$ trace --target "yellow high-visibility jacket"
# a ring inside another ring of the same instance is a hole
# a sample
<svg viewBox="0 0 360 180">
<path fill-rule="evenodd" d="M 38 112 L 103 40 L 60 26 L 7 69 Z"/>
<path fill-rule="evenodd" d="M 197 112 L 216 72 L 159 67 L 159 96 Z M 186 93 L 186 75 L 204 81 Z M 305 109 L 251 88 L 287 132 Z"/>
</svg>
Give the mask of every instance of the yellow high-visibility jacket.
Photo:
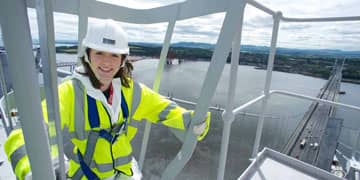
<svg viewBox="0 0 360 180">
<path fill-rule="evenodd" d="M 79 155 L 82 156 L 83 160 L 91 170 L 94 173 L 101 179 L 112 176 L 118 171 L 124 173 L 125 175 L 132 176 L 131 164 L 132 152 L 131 140 L 136 136 L 138 125 L 145 119 L 153 123 L 160 123 L 174 129 L 186 130 L 190 123 L 191 119 L 191 112 L 179 107 L 175 103 L 156 93 L 144 85 L 135 82 L 131 80 L 129 89 L 123 86 L 113 90 L 122 93 L 128 108 L 129 116 L 126 126 L 122 126 L 121 133 L 110 141 L 103 137 L 104 131 L 114 135 L 119 132 L 119 127 L 126 121 L 123 117 L 123 112 L 117 108 L 113 111 L 118 113 L 117 120 L 114 121 L 114 117 L 110 117 L 109 111 L 101 100 L 95 99 L 98 118 L 98 127 L 91 128 L 89 114 L 89 92 L 82 82 L 75 78 L 67 80 L 60 84 L 58 89 L 59 95 L 59 104 L 61 120 L 61 127 L 63 131 L 64 143 L 64 150 L 67 157 L 70 161 L 69 168 L 67 175 L 73 179 L 87 179 L 79 163 L 80 159 Z M 4 147 L 7 155 L 12 164 L 13 169 L 16 175 L 19 179 L 23 179 L 31 170 L 27 155 L 25 149 L 25 144 L 21 129 L 17 129 L 12 132 L 6 141 Z M 210 113 L 206 118 L 207 126 L 206 130 L 198 138 L 199 141 L 204 138 L 208 131 L 210 124 Z M 50 140 L 52 157 L 57 157 L 57 148 L 55 143 Z M 49 123 L 48 128 L 50 137 L 54 137 L 55 134 L 54 125 Z M 47 122 L 46 102 L 42 102 L 45 121 Z"/>
</svg>

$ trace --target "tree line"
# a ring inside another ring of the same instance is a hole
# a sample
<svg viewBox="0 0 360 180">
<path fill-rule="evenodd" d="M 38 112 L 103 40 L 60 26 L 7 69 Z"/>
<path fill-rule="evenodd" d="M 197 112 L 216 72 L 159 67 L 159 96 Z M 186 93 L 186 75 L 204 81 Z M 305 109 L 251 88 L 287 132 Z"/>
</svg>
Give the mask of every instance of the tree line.
<svg viewBox="0 0 360 180">
<path fill-rule="evenodd" d="M 274 70 L 284 72 L 295 73 L 318 77 L 327 79 L 330 75 L 330 73 L 336 60 L 342 60 L 344 59 L 312 55 L 295 55 L 277 54 L 275 57 L 274 66 Z M 168 58 L 195 61 L 210 61 L 213 53 L 213 49 L 196 48 L 188 47 L 170 47 L 168 54 Z M 258 69 L 266 69 L 268 58 L 268 54 L 266 53 L 240 52 L 239 63 L 241 65 L 248 65 L 253 66 Z M 343 71 L 343 80 L 349 82 L 360 83 L 360 58 L 350 58 L 345 60 Z M 152 46 L 130 45 L 130 54 L 134 56 L 142 56 L 155 58 L 159 58 L 161 51 L 161 46 Z M 77 46 L 72 46 L 70 47 L 57 47 L 57 53 L 77 53 Z M 226 60 L 229 64 L 231 60 L 231 52 Z"/>
</svg>

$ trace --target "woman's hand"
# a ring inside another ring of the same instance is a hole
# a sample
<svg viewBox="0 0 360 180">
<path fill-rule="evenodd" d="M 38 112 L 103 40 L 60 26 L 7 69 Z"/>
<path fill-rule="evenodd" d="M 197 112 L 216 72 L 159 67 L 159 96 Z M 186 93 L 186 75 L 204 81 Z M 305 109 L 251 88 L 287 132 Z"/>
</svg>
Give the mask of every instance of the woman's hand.
<svg viewBox="0 0 360 180">
<path fill-rule="evenodd" d="M 209 112 L 207 112 L 206 116 L 205 116 L 203 121 L 199 124 L 194 126 L 193 129 L 193 133 L 197 136 L 197 140 L 200 141 L 205 138 L 206 134 L 207 134 L 210 127 L 210 121 L 211 113 Z"/>
<path fill-rule="evenodd" d="M 205 119 L 201 124 L 197 125 L 194 126 L 193 130 L 194 134 L 198 136 L 202 134 L 203 134 L 204 130 L 205 131 L 207 124 Z"/>
</svg>

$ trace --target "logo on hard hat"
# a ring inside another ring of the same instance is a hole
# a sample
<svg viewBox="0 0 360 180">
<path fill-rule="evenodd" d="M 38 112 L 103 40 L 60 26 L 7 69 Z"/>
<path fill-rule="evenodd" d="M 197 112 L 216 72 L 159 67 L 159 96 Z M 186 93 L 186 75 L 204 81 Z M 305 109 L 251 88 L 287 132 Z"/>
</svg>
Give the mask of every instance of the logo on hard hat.
<svg viewBox="0 0 360 180">
<path fill-rule="evenodd" d="M 103 38 L 102 43 L 103 41 L 103 44 L 115 45 L 116 41 L 112 39 Z"/>
</svg>

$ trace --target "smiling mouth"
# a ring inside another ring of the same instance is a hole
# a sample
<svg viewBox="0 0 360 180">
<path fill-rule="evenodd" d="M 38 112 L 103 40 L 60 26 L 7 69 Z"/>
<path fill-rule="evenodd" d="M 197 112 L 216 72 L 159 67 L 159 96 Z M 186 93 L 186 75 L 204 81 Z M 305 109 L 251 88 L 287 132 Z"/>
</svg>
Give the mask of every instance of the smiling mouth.
<svg viewBox="0 0 360 180">
<path fill-rule="evenodd" d="M 108 73 L 112 71 L 112 68 L 106 69 L 108 68 L 104 68 L 100 67 L 97 69 L 99 69 L 103 72 Z"/>
</svg>

